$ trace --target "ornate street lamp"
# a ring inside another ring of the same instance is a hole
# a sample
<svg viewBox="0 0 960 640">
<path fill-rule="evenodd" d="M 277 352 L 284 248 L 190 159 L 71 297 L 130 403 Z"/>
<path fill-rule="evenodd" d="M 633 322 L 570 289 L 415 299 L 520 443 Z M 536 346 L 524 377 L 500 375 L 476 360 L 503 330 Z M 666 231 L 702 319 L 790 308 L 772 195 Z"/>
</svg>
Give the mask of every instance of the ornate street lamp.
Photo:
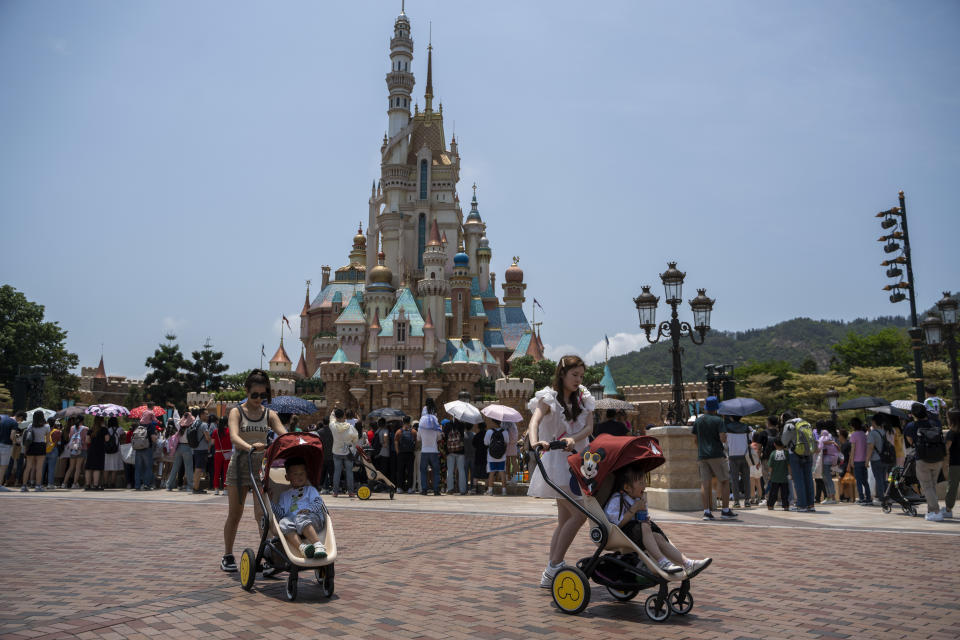
<svg viewBox="0 0 960 640">
<path fill-rule="evenodd" d="M 941 300 L 937 303 L 944 329 L 951 373 L 953 407 L 957 409 L 960 398 L 960 378 L 958 378 L 957 357 L 957 351 L 955 333 L 957 327 L 959 303 L 951 297 L 951 292 L 945 291 Z"/>
<path fill-rule="evenodd" d="M 670 338 L 672 343 L 671 350 L 673 363 L 672 370 L 673 383 L 672 400 L 668 413 L 672 415 L 676 424 L 685 424 L 688 414 L 688 408 L 684 399 L 683 387 L 680 339 L 687 336 L 696 345 L 702 344 L 710 327 L 710 317 L 715 300 L 708 298 L 705 289 L 698 289 L 697 297 L 689 301 L 694 317 L 694 325 L 679 321 L 677 309 L 682 302 L 682 287 L 686 274 L 678 270 L 676 262 L 668 262 L 668 269 L 660 277 L 664 287 L 667 304 L 671 306 L 671 318 L 656 325 L 656 309 L 660 299 L 651 293 L 649 285 L 643 285 L 641 294 L 633 299 L 639 313 L 639 325 L 644 330 L 649 343 L 654 344 L 665 338 Z M 651 332 L 657 326 L 657 338 L 651 338 Z"/>
<path fill-rule="evenodd" d="M 604 396 L 604 386 L 599 383 L 595 383 L 589 386 L 589 391 L 596 401 L 602 400 Z"/>
<path fill-rule="evenodd" d="M 837 418 L 837 414 L 839 403 L 839 392 L 832 388 L 830 388 L 825 395 L 828 408 L 831 414 L 832 420 L 834 424 L 834 428 L 838 428 Z"/>
<path fill-rule="evenodd" d="M 930 315 L 925 318 L 921 324 L 924 334 L 925 341 L 927 345 L 936 348 L 940 346 L 942 342 L 943 324 L 940 318 Z"/>
</svg>

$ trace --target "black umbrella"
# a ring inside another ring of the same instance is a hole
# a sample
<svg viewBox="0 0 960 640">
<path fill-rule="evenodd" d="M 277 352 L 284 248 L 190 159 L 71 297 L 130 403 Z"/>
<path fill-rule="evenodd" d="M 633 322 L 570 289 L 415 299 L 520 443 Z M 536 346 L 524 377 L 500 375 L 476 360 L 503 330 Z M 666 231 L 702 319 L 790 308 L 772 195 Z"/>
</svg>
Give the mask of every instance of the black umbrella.
<svg viewBox="0 0 960 640">
<path fill-rule="evenodd" d="M 853 410 L 868 409 L 889 406 L 889 402 L 881 398 L 875 397 L 863 396 L 849 400 L 841 404 L 838 408 L 840 410 Z"/>
<path fill-rule="evenodd" d="M 278 413 L 285 413 L 305 415 L 313 414 L 319 410 L 313 402 L 294 396 L 279 396 L 272 399 L 270 403 L 265 403 L 265 406 L 273 410 Z"/>
<path fill-rule="evenodd" d="M 383 418 L 388 421 L 400 420 L 407 415 L 402 411 L 398 409 L 388 408 L 383 408 L 372 411 L 368 416 L 368 421 L 375 421 L 381 418 Z"/>
<path fill-rule="evenodd" d="M 79 416 L 83 416 L 88 405 L 73 405 L 57 412 L 54 416 L 57 419 L 70 419 Z"/>
</svg>

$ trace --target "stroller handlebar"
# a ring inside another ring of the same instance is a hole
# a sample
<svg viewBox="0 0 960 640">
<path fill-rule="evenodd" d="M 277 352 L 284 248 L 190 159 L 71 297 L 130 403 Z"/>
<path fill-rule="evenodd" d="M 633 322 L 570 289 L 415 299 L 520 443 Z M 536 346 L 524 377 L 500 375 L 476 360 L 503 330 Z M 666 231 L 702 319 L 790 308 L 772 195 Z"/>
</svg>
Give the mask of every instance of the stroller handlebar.
<svg viewBox="0 0 960 640">
<path fill-rule="evenodd" d="M 565 449 L 567 445 L 566 441 L 562 440 L 556 440 L 548 443 L 548 447 L 538 446 L 534 449 L 537 451 L 546 450 L 560 450 Z"/>
</svg>

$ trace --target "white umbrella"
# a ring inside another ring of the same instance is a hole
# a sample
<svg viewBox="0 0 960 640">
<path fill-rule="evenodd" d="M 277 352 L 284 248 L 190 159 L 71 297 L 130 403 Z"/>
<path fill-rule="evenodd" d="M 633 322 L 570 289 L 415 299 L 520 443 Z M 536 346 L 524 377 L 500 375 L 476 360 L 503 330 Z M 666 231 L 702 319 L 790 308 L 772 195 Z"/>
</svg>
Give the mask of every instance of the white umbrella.
<svg viewBox="0 0 960 640">
<path fill-rule="evenodd" d="M 522 415 L 516 410 L 508 406 L 497 404 L 491 404 L 484 408 L 481 413 L 489 418 L 502 422 L 509 422 L 518 423 L 522 421 Z"/>
<path fill-rule="evenodd" d="M 27 412 L 27 416 L 26 421 L 32 424 L 33 416 L 36 412 L 41 412 L 45 420 L 49 419 L 49 418 L 54 416 L 56 412 L 52 410 L 40 407 L 38 407 Z"/>
<path fill-rule="evenodd" d="M 445 403 L 444 407 L 445 411 L 456 420 L 471 424 L 479 424 L 485 421 L 479 410 L 471 404 L 460 400 Z"/>
<path fill-rule="evenodd" d="M 896 400 L 892 402 L 891 401 L 890 405 L 899 409 L 909 412 L 909 411 L 914 403 L 914 401 L 910 400 Z"/>
</svg>

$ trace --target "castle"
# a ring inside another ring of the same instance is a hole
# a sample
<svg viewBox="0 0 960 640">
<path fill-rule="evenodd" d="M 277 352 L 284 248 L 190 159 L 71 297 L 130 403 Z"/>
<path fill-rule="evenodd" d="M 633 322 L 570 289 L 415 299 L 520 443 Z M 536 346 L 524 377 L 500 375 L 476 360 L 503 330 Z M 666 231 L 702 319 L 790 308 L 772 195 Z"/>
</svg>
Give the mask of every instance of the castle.
<svg viewBox="0 0 960 640">
<path fill-rule="evenodd" d="M 542 360 L 544 344 L 524 313 L 525 285 L 517 257 L 505 271 L 502 303 L 497 295 L 495 274 L 490 271 L 492 252 L 474 188 L 470 211 L 464 216 L 457 191 L 460 175 L 460 156 L 455 136 L 446 144 L 442 102 L 435 110 L 432 83 L 432 45 L 427 47 L 427 68 L 423 110 L 412 102 L 414 49 L 409 18 L 402 11 L 395 21 L 390 47 L 390 71 L 386 74 L 388 127 L 381 146 L 381 174 L 370 190 L 366 235 L 361 226 L 353 240 L 347 264 L 334 271 L 323 265 L 320 291 L 311 302 L 309 284 L 301 315 L 302 354 L 297 371 L 333 383 L 346 369 L 369 371 L 397 395 L 424 394 L 409 387 L 411 380 L 421 379 L 424 371 L 456 377 L 451 366 L 456 365 L 457 375 L 468 373 L 459 388 L 468 390 L 467 379 L 498 378 L 509 371 L 511 361 L 526 354 Z M 275 359 L 289 361 L 281 347 Z M 350 384 L 368 386 L 358 379 Z M 440 394 L 436 379 L 432 389 Z"/>
</svg>

